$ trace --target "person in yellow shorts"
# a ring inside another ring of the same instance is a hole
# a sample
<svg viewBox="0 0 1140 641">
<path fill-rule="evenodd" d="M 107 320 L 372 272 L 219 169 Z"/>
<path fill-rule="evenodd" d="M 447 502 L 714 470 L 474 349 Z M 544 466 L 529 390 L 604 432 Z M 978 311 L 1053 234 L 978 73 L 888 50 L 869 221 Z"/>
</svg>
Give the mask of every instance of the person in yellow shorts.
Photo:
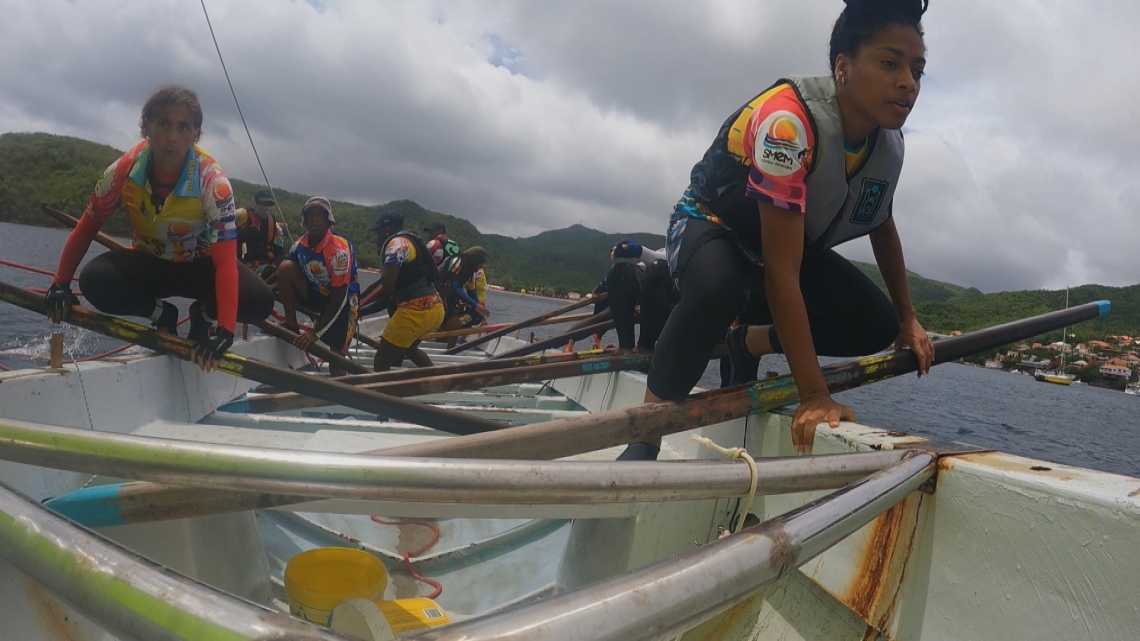
<svg viewBox="0 0 1140 641">
<path fill-rule="evenodd" d="M 424 241 L 410 231 L 403 231 L 404 216 L 395 210 L 386 210 L 378 213 L 368 230 L 376 234 L 377 249 L 382 261 L 381 279 L 365 290 L 361 300 L 361 317 L 386 308 L 389 312 L 389 320 L 383 332 L 374 362 L 375 371 L 386 371 L 401 362 L 405 356 L 418 367 L 431 367 L 432 363 L 426 353 L 418 347 L 423 337 L 441 326 L 445 316 L 445 308 L 438 292 L 439 280 L 438 272 Z"/>
</svg>

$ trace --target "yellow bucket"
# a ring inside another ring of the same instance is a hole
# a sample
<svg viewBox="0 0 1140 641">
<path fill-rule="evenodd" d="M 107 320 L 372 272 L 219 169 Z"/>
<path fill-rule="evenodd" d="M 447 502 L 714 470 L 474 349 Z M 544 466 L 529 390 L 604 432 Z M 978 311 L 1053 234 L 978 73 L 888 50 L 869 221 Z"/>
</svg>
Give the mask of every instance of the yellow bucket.
<svg viewBox="0 0 1140 641">
<path fill-rule="evenodd" d="M 381 561 L 374 556 L 361 550 L 344 548 L 316 548 L 299 554 L 291 558 L 285 569 L 284 582 L 291 615 L 318 625 L 326 625 L 333 609 L 341 602 L 356 598 L 379 599 L 387 586 L 388 577 L 387 570 Z"/>
</svg>

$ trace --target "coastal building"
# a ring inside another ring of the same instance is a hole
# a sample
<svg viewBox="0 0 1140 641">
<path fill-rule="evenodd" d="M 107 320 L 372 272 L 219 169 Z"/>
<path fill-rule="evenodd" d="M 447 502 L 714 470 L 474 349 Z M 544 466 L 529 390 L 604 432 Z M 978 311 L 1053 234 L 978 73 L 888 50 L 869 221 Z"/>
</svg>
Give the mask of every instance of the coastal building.
<svg viewBox="0 0 1140 641">
<path fill-rule="evenodd" d="M 1109 360 L 1099 367 L 1099 372 L 1102 376 L 1112 378 L 1118 378 L 1126 380 L 1130 379 L 1133 373 L 1131 368 L 1122 359 L 1114 358 Z"/>
</svg>

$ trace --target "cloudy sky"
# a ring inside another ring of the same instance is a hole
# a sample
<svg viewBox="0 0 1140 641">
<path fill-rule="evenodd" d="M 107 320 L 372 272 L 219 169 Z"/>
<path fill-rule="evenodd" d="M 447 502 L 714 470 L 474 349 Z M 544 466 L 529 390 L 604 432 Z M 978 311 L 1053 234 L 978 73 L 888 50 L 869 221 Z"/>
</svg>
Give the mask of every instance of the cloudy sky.
<svg viewBox="0 0 1140 641">
<path fill-rule="evenodd" d="M 521 236 L 578 222 L 610 232 L 663 232 L 673 204 L 687 185 L 689 173 L 727 115 L 783 74 L 826 74 L 829 31 L 843 5 L 840 0 L 435 1 L 370 1 L 206 0 L 216 33 L 260 154 L 274 186 L 370 204 L 403 197 L 471 220 L 484 231 Z M 930 59 L 923 91 L 907 126 L 907 161 L 894 208 L 911 270 L 988 291 L 1097 283 L 1123 285 L 1140 282 L 1140 169 L 1138 165 L 1140 76 L 1132 66 L 1140 50 L 1140 6 L 1117 0 L 933 0 L 925 21 Z M 73 135 L 124 148 L 136 141 L 138 112 L 149 91 L 164 82 L 183 83 L 199 91 L 206 115 L 202 143 L 233 176 L 258 183 L 261 175 L 243 130 L 197 0 L 0 0 L 0 131 L 42 131 Z M 870 260 L 869 244 L 855 241 L 842 249 L 849 256 Z"/>
</svg>

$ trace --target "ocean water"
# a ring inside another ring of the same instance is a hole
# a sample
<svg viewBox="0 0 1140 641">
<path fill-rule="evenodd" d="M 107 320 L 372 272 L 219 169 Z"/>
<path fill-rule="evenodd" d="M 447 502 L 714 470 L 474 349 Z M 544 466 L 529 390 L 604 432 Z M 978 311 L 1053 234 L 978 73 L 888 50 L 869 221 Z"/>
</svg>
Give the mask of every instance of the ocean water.
<svg viewBox="0 0 1140 641">
<path fill-rule="evenodd" d="M 912 374 L 839 394 L 837 401 L 853 406 L 860 422 L 878 427 L 979 446 L 1043 460 L 1140 477 L 1140 397 L 1088 386 L 1065 387 L 1036 382 L 1031 377 L 957 364 L 937 366 L 929 376 L 919 379 Z M 0 302 L 0 365 L 11 367 L 40 366 L 47 355 L 51 325 L 42 317 Z M 66 234 L 60 230 L 0 223 L 0 258 L 54 271 Z M 568 303 L 565 301 L 491 291 L 487 292 L 492 323 L 523 320 Z M 76 357 L 100 354 L 122 343 L 64 324 L 65 346 Z M 0 265 L 0 280 L 26 287 L 47 288 L 51 278 Z M 760 370 L 787 373 L 787 365 L 779 356 L 764 359 Z M 565 326 L 549 326 L 530 329 L 541 339 L 563 330 Z M 700 383 L 714 388 L 720 379 L 714 363 Z M 376 276 L 362 273 L 361 280 L 369 284 Z M 90 258 L 104 250 L 93 244 Z M 611 331 L 602 341 L 617 342 Z"/>
</svg>

